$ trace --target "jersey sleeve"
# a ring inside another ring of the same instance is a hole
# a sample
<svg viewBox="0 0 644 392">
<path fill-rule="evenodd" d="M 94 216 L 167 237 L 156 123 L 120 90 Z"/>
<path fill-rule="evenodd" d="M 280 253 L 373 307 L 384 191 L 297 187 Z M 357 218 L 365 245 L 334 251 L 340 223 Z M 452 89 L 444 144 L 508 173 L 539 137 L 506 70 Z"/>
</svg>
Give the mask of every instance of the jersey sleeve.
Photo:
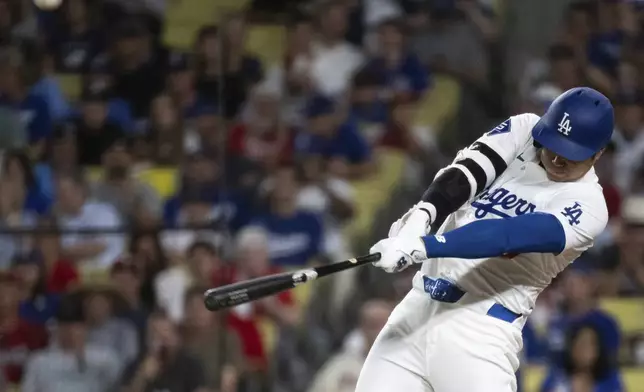
<svg viewBox="0 0 644 392">
<path fill-rule="evenodd" d="M 450 168 L 457 168 L 465 174 L 470 185 L 470 191 L 469 200 L 473 199 L 496 180 L 518 156 L 524 149 L 531 139 L 531 130 L 540 118 L 536 114 L 526 113 L 511 117 L 486 133 L 469 146 L 458 153 L 452 164 L 439 172 L 437 177 Z"/>
<path fill-rule="evenodd" d="M 582 252 L 592 247 L 595 238 L 602 233 L 606 226 L 608 221 L 608 214 L 606 204 L 600 189 L 595 190 L 587 189 L 585 193 L 578 190 L 576 192 L 568 191 L 554 195 L 546 207 L 544 211 L 553 215 L 560 221 L 565 233 L 565 244 L 564 251 L 571 251 Z"/>
</svg>

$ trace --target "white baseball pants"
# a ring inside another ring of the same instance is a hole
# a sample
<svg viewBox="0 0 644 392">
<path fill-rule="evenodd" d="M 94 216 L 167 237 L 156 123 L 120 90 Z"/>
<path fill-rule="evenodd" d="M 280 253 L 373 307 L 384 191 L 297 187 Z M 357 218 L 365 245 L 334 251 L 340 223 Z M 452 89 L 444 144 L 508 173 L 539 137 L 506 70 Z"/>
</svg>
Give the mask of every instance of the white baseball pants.
<svg viewBox="0 0 644 392">
<path fill-rule="evenodd" d="M 449 304 L 432 300 L 426 293 L 414 287 L 395 309 L 372 347 L 359 376 L 356 392 L 517 392 L 515 373 L 519 365 L 518 354 L 522 347 L 521 333 L 522 321 L 511 323 L 485 314 L 493 303 L 489 300 L 471 302 L 470 305 Z"/>
</svg>

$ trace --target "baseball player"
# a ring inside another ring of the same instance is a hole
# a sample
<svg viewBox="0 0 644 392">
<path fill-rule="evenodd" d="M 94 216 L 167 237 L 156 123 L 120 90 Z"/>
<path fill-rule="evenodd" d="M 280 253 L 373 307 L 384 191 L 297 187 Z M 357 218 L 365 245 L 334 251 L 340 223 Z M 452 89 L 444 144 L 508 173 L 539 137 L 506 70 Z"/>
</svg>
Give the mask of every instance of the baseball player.
<svg viewBox="0 0 644 392">
<path fill-rule="evenodd" d="M 401 391 L 408 392 L 516 392 L 515 374 L 519 365 L 518 354 L 522 348 L 521 330 L 532 310 L 538 295 L 563 269 L 594 244 L 592 240 L 604 230 L 608 220 L 607 208 L 593 166 L 612 137 L 615 117 L 611 103 L 604 95 L 590 88 L 582 87 L 569 90 L 558 97 L 542 117 L 529 113 L 513 116 L 458 153 L 453 163 L 439 172 L 419 203 L 392 225 L 389 236 L 372 247 L 371 252 L 381 252 L 382 258 L 375 265 L 389 272 L 397 272 L 414 263 L 422 263 L 421 269 L 414 277 L 413 288 L 395 309 L 367 357 L 356 388 L 357 392 Z M 433 222 L 443 222 L 435 235 L 427 235 Z"/>
</svg>

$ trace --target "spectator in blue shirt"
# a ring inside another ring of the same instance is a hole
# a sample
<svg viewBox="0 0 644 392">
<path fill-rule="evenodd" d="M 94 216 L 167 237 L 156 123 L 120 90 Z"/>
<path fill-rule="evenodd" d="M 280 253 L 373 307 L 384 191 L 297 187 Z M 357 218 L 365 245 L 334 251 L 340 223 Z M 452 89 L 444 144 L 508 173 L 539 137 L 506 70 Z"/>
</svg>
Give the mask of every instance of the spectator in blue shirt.
<svg viewBox="0 0 644 392">
<path fill-rule="evenodd" d="M 621 337 L 617 322 L 613 317 L 597 307 L 596 278 L 596 271 L 588 265 L 588 261 L 583 256 L 564 271 L 560 284 L 564 294 L 561 312 L 552 319 L 549 325 L 547 343 L 551 359 L 556 363 L 561 363 L 566 331 L 579 325 L 591 325 L 596 331 L 601 344 L 605 346 L 604 352 L 612 359 L 616 358 L 621 342 Z"/>
<path fill-rule="evenodd" d="M 49 108 L 46 101 L 41 97 L 30 92 L 30 84 L 29 77 L 32 70 L 19 64 L 9 62 L 0 65 L 0 105 L 15 110 L 28 136 L 28 141 L 34 155 L 39 156 L 42 152 L 44 148 L 46 138 L 50 136 L 53 126 Z"/>
<path fill-rule="evenodd" d="M 242 197 L 234 193 L 223 190 L 221 186 L 221 168 L 214 158 L 201 153 L 197 153 L 189 157 L 185 167 L 180 191 L 166 201 L 164 208 L 164 223 L 170 227 L 180 227 L 194 221 L 201 215 L 199 220 L 211 224 L 228 225 L 232 230 L 236 230 L 244 223 L 248 221 L 246 214 L 250 212 Z"/>
<path fill-rule="evenodd" d="M 268 204 L 267 212 L 254 220 L 251 224 L 262 227 L 268 234 L 269 257 L 274 265 L 284 267 L 298 267 L 313 261 L 321 252 L 323 241 L 323 226 L 321 217 L 316 214 L 298 209 L 296 200 L 300 187 L 300 182 L 294 167 L 289 165 L 284 165 L 277 170 L 267 184 L 268 190 Z"/>
<path fill-rule="evenodd" d="M 387 123 L 389 119 L 389 109 L 387 103 L 380 95 L 381 87 L 381 79 L 380 75 L 371 69 L 365 68 L 356 74 L 353 79 L 352 92 L 351 96 L 352 100 L 350 121 L 355 121 L 362 135 L 372 146 L 378 142 L 385 132 Z"/>
<path fill-rule="evenodd" d="M 32 323 L 37 324 L 45 325 L 53 321 L 57 313 L 60 301 L 60 295 L 48 292 L 47 288 L 46 273 L 43 256 L 37 251 L 15 255 L 12 265 L 12 270 L 20 279 L 26 292 L 26 298 L 21 302 L 19 310 L 21 317 Z"/>
<path fill-rule="evenodd" d="M 429 86 L 429 74 L 427 68 L 423 66 L 419 58 L 407 48 L 402 23 L 396 19 L 391 19 L 380 24 L 378 31 L 378 53 L 366 66 L 379 74 L 387 97 L 392 98 L 399 95 L 410 96 L 416 99 L 423 95 Z"/>
<path fill-rule="evenodd" d="M 21 207 L 24 211 L 29 211 L 41 215 L 48 213 L 51 207 L 53 199 L 42 192 L 40 185 L 34 173 L 31 162 L 25 153 L 21 151 L 8 151 L 3 158 L 2 169 L 3 175 L 16 186 L 19 192 L 24 198 Z"/>
<path fill-rule="evenodd" d="M 362 178 L 373 171 L 372 153 L 369 144 L 360 133 L 358 127 L 354 121 L 346 121 L 337 108 L 335 103 L 329 98 L 321 96 L 316 96 L 309 101 L 305 110 L 308 120 L 305 129 L 296 135 L 294 143 L 295 154 L 315 154 L 323 156 L 329 163 L 329 172 L 338 177 L 351 179 Z"/>
<path fill-rule="evenodd" d="M 601 343 L 601 332 L 593 325 L 579 325 L 569 331 L 561 366 L 553 366 L 549 371 L 541 387 L 541 392 L 578 391 L 601 392 L 620 392 L 624 390 L 619 374 L 605 345 Z"/>
</svg>

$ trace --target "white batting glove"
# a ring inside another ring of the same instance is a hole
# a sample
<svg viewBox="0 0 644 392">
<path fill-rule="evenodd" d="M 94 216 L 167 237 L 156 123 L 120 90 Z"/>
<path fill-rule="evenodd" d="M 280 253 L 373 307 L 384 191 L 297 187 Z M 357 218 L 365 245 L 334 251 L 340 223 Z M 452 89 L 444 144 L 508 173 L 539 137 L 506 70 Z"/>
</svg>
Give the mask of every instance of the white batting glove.
<svg viewBox="0 0 644 392">
<path fill-rule="evenodd" d="M 370 253 L 380 253 L 382 258 L 378 261 L 373 263 L 373 265 L 382 269 L 389 273 L 399 272 L 403 270 L 414 263 L 419 263 L 425 261 L 427 257 L 424 243 L 420 237 L 398 237 L 383 239 L 370 248 Z"/>
<path fill-rule="evenodd" d="M 406 236 L 422 236 L 427 235 L 430 230 L 431 226 L 436 215 L 436 210 L 433 204 L 425 202 L 419 202 L 408 211 L 399 219 L 391 225 L 388 235 L 389 238 L 403 235 Z"/>
</svg>

